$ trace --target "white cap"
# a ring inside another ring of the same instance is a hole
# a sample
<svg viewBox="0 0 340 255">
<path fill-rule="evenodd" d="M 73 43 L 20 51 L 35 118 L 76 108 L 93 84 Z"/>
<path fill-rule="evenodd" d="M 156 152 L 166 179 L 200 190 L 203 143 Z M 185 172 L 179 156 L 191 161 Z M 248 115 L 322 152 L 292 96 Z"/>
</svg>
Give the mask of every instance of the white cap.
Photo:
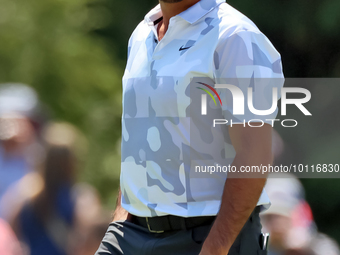
<svg viewBox="0 0 340 255">
<path fill-rule="evenodd" d="M 14 113 L 23 115 L 28 116 L 38 105 L 38 98 L 36 92 L 31 88 L 24 84 L 16 83 L 8 83 L 4 84 L 0 84 L 0 116 Z"/>
<path fill-rule="evenodd" d="M 304 196 L 304 189 L 301 183 L 294 175 L 288 174 L 279 174 L 281 175 L 273 174 L 269 174 L 267 182 L 265 189 L 268 195 L 271 202 L 271 207 L 262 214 L 276 214 L 285 216 L 289 217 L 298 204 L 303 200 Z"/>
</svg>

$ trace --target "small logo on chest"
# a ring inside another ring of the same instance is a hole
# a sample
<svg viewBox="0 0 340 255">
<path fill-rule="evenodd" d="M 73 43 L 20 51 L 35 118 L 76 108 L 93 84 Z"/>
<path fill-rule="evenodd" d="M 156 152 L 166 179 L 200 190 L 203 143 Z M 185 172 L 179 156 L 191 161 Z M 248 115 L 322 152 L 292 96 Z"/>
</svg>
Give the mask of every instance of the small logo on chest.
<svg viewBox="0 0 340 255">
<path fill-rule="evenodd" d="M 186 50 L 192 47 L 193 46 L 185 47 L 181 46 L 179 50 L 180 51 Z"/>
</svg>

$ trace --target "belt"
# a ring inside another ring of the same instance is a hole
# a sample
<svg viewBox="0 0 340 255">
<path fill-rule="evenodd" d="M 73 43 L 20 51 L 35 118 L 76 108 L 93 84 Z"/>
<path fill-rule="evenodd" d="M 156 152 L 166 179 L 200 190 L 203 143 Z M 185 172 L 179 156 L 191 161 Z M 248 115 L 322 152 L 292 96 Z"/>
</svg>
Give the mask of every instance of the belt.
<svg viewBox="0 0 340 255">
<path fill-rule="evenodd" d="M 184 230 L 204 225 L 209 225 L 215 220 L 216 216 L 205 216 L 189 217 L 187 218 L 173 215 L 169 215 L 152 217 L 142 217 L 133 215 L 133 221 L 137 224 L 146 228 L 153 233 L 162 233 L 167 231 Z M 261 212 L 261 206 L 256 206 L 250 217 Z"/>
<path fill-rule="evenodd" d="M 162 233 L 166 231 L 184 230 L 192 228 L 203 225 L 207 225 L 212 223 L 215 220 L 216 216 L 207 216 L 189 217 L 187 218 L 173 215 L 169 215 L 152 217 L 140 217 L 134 215 L 133 220 L 136 224 L 140 225 L 146 228 L 153 233 Z"/>
</svg>

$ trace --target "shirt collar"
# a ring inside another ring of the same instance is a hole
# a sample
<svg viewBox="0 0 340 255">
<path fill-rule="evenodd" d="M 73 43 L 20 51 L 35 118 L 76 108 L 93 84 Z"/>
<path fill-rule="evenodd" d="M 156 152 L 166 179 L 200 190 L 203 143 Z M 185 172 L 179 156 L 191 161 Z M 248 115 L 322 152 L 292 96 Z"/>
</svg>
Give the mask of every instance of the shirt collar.
<svg viewBox="0 0 340 255">
<path fill-rule="evenodd" d="M 186 10 L 176 16 L 179 16 L 191 24 L 195 23 L 197 21 L 215 8 L 220 4 L 225 2 L 225 0 L 201 0 Z M 144 20 L 146 21 L 148 25 L 153 26 L 155 21 L 162 17 L 162 13 L 161 11 L 160 4 L 159 4 L 154 8 L 146 15 Z"/>
</svg>

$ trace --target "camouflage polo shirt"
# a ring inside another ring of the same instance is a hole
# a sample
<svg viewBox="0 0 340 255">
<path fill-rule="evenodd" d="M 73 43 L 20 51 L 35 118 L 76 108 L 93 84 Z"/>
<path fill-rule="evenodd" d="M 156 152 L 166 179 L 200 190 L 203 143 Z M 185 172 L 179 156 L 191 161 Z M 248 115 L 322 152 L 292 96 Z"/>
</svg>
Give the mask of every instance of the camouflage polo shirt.
<svg viewBox="0 0 340 255">
<path fill-rule="evenodd" d="M 233 117 L 223 92 L 219 91 L 222 106 L 214 103 L 216 96 L 210 98 L 207 116 L 202 116 L 200 108 L 200 94 L 202 90 L 196 89 L 197 85 L 202 83 L 213 86 L 225 78 L 246 79 L 238 85 L 245 87 L 253 86 L 249 80 L 253 78 L 283 78 L 280 56 L 271 43 L 248 18 L 222 0 L 202 0 L 185 11 L 171 18 L 167 32 L 160 42 L 157 38 L 157 26 L 163 15 L 159 5 L 150 11 L 133 32 L 128 45 L 128 59 L 123 79 L 123 94 L 121 172 L 120 182 L 122 194 L 122 206 L 130 213 L 141 216 L 157 216 L 170 214 L 186 217 L 217 214 L 220 206 L 222 194 L 227 174 L 221 173 L 206 175 L 195 174 L 194 165 L 206 165 L 214 162 L 223 165 L 231 164 L 236 156 L 225 124 L 212 128 L 212 120 Z M 269 205 L 270 201 L 264 191 L 259 200 L 257 205 Z M 262 102 L 260 92 L 254 95 Z M 271 116 L 275 118 L 276 112 Z"/>
</svg>

